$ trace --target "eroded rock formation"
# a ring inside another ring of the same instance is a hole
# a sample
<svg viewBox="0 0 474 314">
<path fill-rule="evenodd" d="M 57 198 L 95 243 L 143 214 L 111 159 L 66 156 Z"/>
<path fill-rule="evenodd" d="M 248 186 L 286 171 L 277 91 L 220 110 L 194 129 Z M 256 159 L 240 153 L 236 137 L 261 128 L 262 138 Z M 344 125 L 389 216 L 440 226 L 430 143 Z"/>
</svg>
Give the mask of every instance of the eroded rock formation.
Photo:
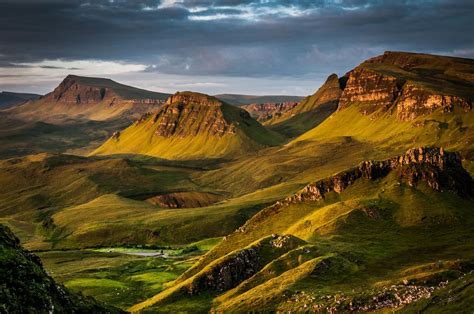
<svg viewBox="0 0 474 314">
<path fill-rule="evenodd" d="M 474 68 L 474 60 L 436 56 L 420 54 L 395 52 L 387 52 L 382 55 L 366 61 L 347 74 L 347 82 L 340 100 L 338 110 L 344 109 L 350 106 L 357 106 L 362 114 L 370 114 L 379 110 L 385 112 L 396 106 L 397 117 L 401 120 L 412 120 L 420 116 L 432 113 L 439 108 L 444 112 L 452 112 L 456 106 L 460 108 L 466 113 L 472 109 L 474 82 L 470 74 Z"/>
<path fill-rule="evenodd" d="M 470 197 L 474 196 L 474 183 L 472 178 L 462 166 L 460 155 L 454 152 L 445 152 L 443 148 L 434 148 L 423 147 L 408 150 L 405 154 L 396 157 L 381 161 L 364 161 L 358 167 L 342 172 L 331 177 L 308 185 L 297 193 L 275 204 L 277 208 L 291 204 L 306 201 L 317 201 L 323 199 L 327 193 L 332 192 L 340 193 L 357 180 L 362 178 L 374 180 L 387 176 L 390 172 L 395 171 L 400 181 L 404 182 L 410 186 L 416 186 L 419 182 L 423 182 L 436 191 L 449 190 L 465 197 Z"/>
</svg>

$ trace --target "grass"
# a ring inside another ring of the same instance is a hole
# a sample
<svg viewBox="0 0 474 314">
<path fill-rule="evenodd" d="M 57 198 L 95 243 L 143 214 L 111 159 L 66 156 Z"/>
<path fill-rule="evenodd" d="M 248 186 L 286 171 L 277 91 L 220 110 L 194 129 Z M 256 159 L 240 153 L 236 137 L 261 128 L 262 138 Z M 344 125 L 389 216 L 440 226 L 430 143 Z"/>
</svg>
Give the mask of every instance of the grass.
<svg viewBox="0 0 474 314">
<path fill-rule="evenodd" d="M 207 239 L 195 250 L 187 252 L 180 248 L 164 250 L 169 254 L 170 258 L 154 257 L 145 257 L 127 254 L 124 252 L 144 252 L 157 251 L 138 248 L 107 248 L 91 250 L 46 251 L 37 253 L 41 258 L 47 270 L 58 282 L 62 283 L 72 291 L 79 291 L 88 296 L 92 296 L 98 300 L 115 305 L 124 309 L 161 291 L 165 288 L 183 272 L 194 263 L 195 259 L 212 247 L 212 243 L 216 243 L 216 239 Z"/>
</svg>

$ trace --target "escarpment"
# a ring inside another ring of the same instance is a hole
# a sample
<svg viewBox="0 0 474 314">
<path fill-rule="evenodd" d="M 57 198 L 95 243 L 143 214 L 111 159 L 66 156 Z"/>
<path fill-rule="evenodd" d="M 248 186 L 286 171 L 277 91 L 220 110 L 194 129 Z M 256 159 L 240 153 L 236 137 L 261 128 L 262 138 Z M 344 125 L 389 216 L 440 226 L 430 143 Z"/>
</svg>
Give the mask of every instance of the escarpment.
<svg viewBox="0 0 474 314">
<path fill-rule="evenodd" d="M 448 190 L 458 194 L 464 197 L 470 197 L 474 196 L 474 183 L 472 178 L 462 166 L 460 155 L 454 152 L 447 152 L 440 148 L 421 147 L 408 150 L 405 154 L 382 161 L 365 161 L 355 168 L 342 172 L 331 177 L 308 185 L 299 192 L 276 203 L 275 207 L 280 207 L 295 203 L 307 201 L 316 201 L 324 199 L 326 194 L 332 192 L 340 193 L 358 180 L 363 178 L 371 180 L 375 180 L 386 176 L 391 172 L 395 172 L 399 180 L 411 186 L 415 186 L 421 182 L 425 183 L 431 188 L 436 191 Z"/>
<path fill-rule="evenodd" d="M 169 137 L 176 135 L 180 137 L 190 136 L 195 136 L 201 133 L 205 133 L 215 136 L 223 136 L 226 134 L 235 134 L 236 130 L 236 124 L 226 119 L 225 115 L 221 107 L 224 104 L 215 98 L 200 94 L 194 93 L 177 93 L 169 98 L 166 103 L 165 107 L 156 114 L 153 119 L 153 124 L 158 125 L 154 133 L 158 136 Z M 247 119 L 251 117 L 244 112 L 241 113 L 242 119 Z"/>
<path fill-rule="evenodd" d="M 342 110 L 351 106 L 357 106 L 362 114 L 370 114 L 378 110 L 385 112 L 395 108 L 397 118 L 401 120 L 412 120 L 420 116 L 430 114 L 439 109 L 443 112 L 453 112 L 456 107 L 465 112 L 471 111 L 474 97 L 474 81 L 469 74 L 474 70 L 474 60 L 411 53 L 393 52 L 386 52 L 385 54 L 368 60 L 346 74 L 347 82 L 339 102 L 338 110 Z"/>
</svg>

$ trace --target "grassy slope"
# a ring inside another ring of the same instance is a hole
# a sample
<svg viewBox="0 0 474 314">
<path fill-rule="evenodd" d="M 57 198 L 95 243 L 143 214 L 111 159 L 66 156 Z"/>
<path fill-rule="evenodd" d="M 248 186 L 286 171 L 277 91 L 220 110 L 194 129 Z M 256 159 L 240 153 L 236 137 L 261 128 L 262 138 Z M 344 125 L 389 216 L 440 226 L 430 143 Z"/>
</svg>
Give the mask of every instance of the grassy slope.
<svg viewBox="0 0 474 314">
<path fill-rule="evenodd" d="M 240 247 L 244 247 L 256 239 L 272 233 L 293 234 L 313 244 L 312 255 L 298 262 L 299 254 L 295 254 L 286 263 L 301 265 L 301 269 L 293 266 L 282 269 L 281 265 L 274 270 L 259 274 L 264 280 L 253 277 L 239 286 L 238 294 L 231 291 L 215 299 L 214 304 L 220 310 L 249 310 L 257 308 L 267 310 L 286 309 L 282 293 L 291 294 L 298 290 L 304 290 L 319 296 L 335 293 L 357 294 L 419 276 L 425 269 L 412 267 L 440 260 L 453 261 L 459 259 L 473 260 L 472 230 L 474 223 L 470 210 L 473 201 L 462 199 L 451 193 L 437 193 L 422 185 L 415 189 L 398 183 L 394 175 L 384 179 L 373 182 L 362 180 L 339 195 L 335 193 L 322 202 L 313 202 L 289 206 L 276 212 L 266 214 L 264 219 L 253 218 L 247 222 L 244 233 L 234 233 L 203 258 L 179 282 L 190 277 L 211 262 Z M 335 268 L 324 274 L 322 281 L 313 276 L 316 261 L 312 258 L 336 256 Z M 171 307 L 174 301 L 169 301 L 167 306 Z M 377 215 L 369 215 L 368 209 Z M 314 262 L 306 262 L 307 258 Z M 340 267 L 347 270 L 341 272 Z"/>
<path fill-rule="evenodd" d="M 213 246 L 215 242 L 210 245 L 198 245 L 198 249 L 189 253 L 183 253 L 178 250 L 163 250 L 172 256 L 171 258 L 155 257 L 145 257 L 125 254 L 115 249 L 68 251 L 47 251 L 38 253 L 47 269 L 55 280 L 62 283 L 72 291 L 79 291 L 86 295 L 93 296 L 99 300 L 125 309 L 137 302 L 137 300 L 145 300 L 162 290 L 194 263 L 201 254 Z M 139 252 L 148 251 L 144 249 L 124 249 L 124 251 L 135 251 Z"/>
<path fill-rule="evenodd" d="M 193 104 L 186 105 L 198 110 L 192 120 L 194 124 L 186 126 L 189 130 L 190 135 L 165 137 L 157 136 L 155 132 L 159 125 L 152 122 L 153 116 L 138 124 L 134 124 L 122 132 L 119 139 L 111 138 L 93 153 L 97 155 L 124 153 L 131 153 L 147 155 L 170 159 L 193 159 L 227 157 L 233 157 L 262 148 L 269 145 L 275 145 L 281 142 L 281 137 L 277 134 L 267 130 L 253 119 L 249 119 L 244 122 L 241 117 L 241 109 L 224 104 L 220 108 L 226 120 L 237 125 L 237 134 L 226 134 L 222 136 L 216 136 L 208 133 L 200 132 L 192 134 L 191 128 L 198 128 L 205 118 L 209 108 Z"/>
</svg>

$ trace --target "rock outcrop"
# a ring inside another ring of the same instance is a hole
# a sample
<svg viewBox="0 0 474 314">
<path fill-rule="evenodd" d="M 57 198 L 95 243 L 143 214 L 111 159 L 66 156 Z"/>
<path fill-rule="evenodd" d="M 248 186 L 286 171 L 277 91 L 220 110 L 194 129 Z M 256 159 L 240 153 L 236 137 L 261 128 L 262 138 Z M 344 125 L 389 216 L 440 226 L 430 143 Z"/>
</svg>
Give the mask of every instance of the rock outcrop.
<svg viewBox="0 0 474 314">
<path fill-rule="evenodd" d="M 474 183 L 472 178 L 462 166 L 460 154 L 452 152 L 446 152 L 441 148 L 422 148 L 410 149 L 404 154 L 396 157 L 381 161 L 364 161 L 358 167 L 342 172 L 331 177 L 308 185 L 297 193 L 281 201 L 278 201 L 274 206 L 278 208 L 287 205 L 307 201 L 317 201 L 323 199 L 327 193 L 332 192 L 340 193 L 359 179 L 363 178 L 373 180 L 385 177 L 391 172 L 395 171 L 400 181 L 404 182 L 410 186 L 416 186 L 419 182 L 423 182 L 436 191 L 448 190 L 456 193 L 464 197 L 474 197 Z"/>
<path fill-rule="evenodd" d="M 456 106 L 465 112 L 471 111 L 474 98 L 474 80 L 471 74 L 474 69 L 474 60 L 411 53 L 393 52 L 387 52 L 382 55 L 366 61 L 347 74 L 347 82 L 340 100 L 338 110 L 342 110 L 351 106 L 357 106 L 362 114 L 370 114 L 376 111 L 385 112 L 396 106 L 396 115 L 401 120 L 412 120 L 420 116 L 430 114 L 439 109 L 443 112 L 452 112 Z"/>
<path fill-rule="evenodd" d="M 156 113 L 147 113 L 129 127 L 121 132 L 119 137 L 111 138 L 94 152 L 94 154 L 126 153 L 145 154 L 165 158 L 180 159 L 203 158 L 219 158 L 225 156 L 230 156 L 234 157 L 239 154 L 278 144 L 282 141 L 282 137 L 275 133 L 268 130 L 250 116 L 248 112 L 238 107 L 227 104 L 214 97 L 194 92 L 178 92 L 167 100 L 165 105 Z"/>
<path fill-rule="evenodd" d="M 123 313 L 123 311 L 99 303 L 90 297 L 84 297 L 80 295 L 70 293 L 67 289 L 60 285 L 56 284 L 52 278 L 46 273 L 38 256 L 26 251 L 20 246 L 19 241 L 7 227 L 0 225 L 0 312 L 5 313 Z"/>
<path fill-rule="evenodd" d="M 284 102 L 282 103 L 256 103 L 245 105 L 240 107 L 244 109 L 249 112 L 251 116 L 260 122 L 264 122 L 273 118 L 279 117 L 284 113 L 294 108 L 299 102 Z"/>
<path fill-rule="evenodd" d="M 261 269 L 268 263 L 282 255 L 300 246 L 306 242 L 291 235 L 278 235 L 274 235 L 261 239 L 248 247 L 238 251 L 231 253 L 209 265 L 208 268 L 195 275 L 189 284 L 183 285 L 181 291 L 189 295 L 194 295 L 209 291 L 222 292 L 230 289 L 236 286 L 243 281 L 251 277 Z"/>
<path fill-rule="evenodd" d="M 181 137 L 190 136 L 196 136 L 201 133 L 209 134 L 215 136 L 223 136 L 226 134 L 235 134 L 236 130 L 236 124 L 226 119 L 222 107 L 223 103 L 215 98 L 203 94 L 182 92 L 171 96 L 167 101 L 165 106 L 154 116 L 153 123 L 159 126 L 155 130 L 156 136 L 169 137 L 176 135 Z M 250 115 L 243 111 L 241 114 L 242 119 L 249 119 Z"/>
</svg>

